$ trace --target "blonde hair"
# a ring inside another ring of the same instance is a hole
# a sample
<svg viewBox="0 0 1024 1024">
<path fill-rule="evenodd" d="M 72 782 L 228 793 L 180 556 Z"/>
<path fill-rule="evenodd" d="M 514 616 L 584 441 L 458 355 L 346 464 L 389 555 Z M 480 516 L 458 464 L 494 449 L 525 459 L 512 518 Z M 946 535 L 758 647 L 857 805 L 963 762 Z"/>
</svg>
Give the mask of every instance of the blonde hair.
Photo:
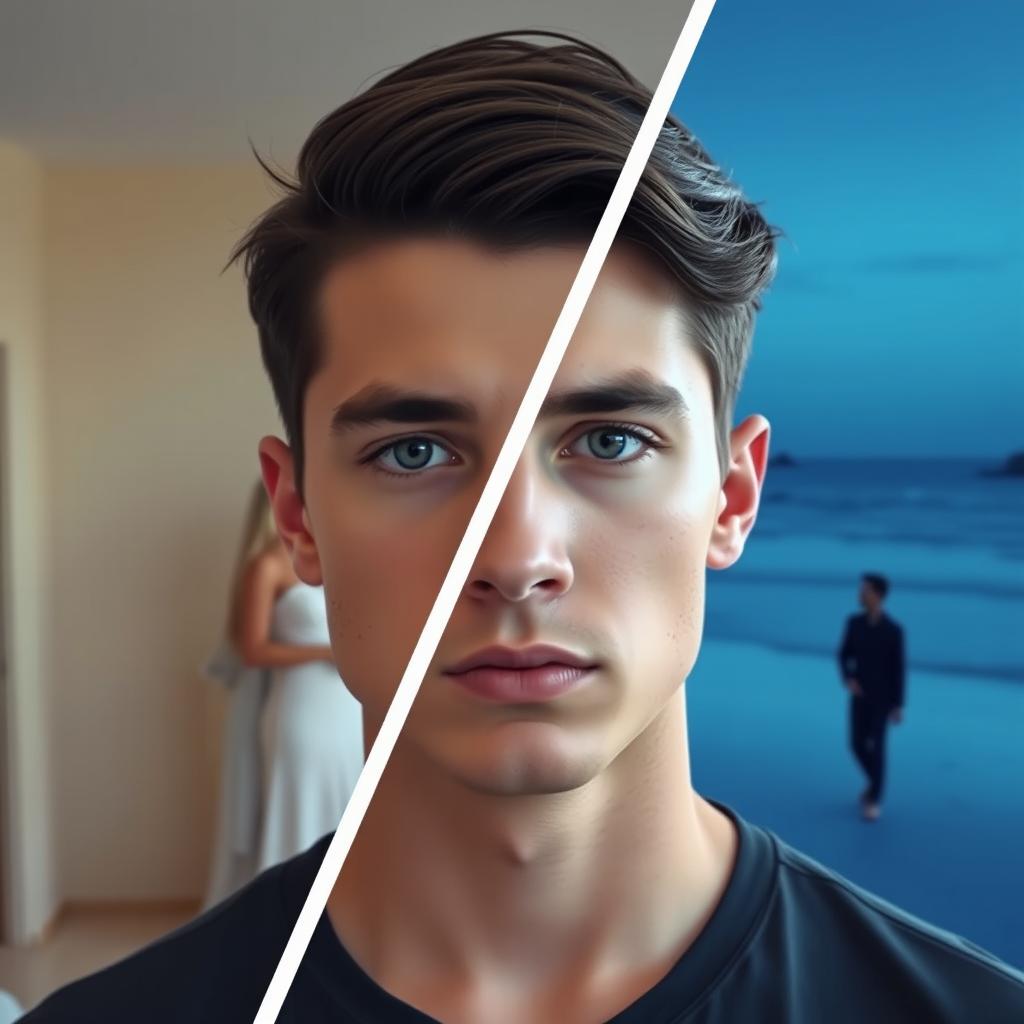
<svg viewBox="0 0 1024 1024">
<path fill-rule="evenodd" d="M 254 486 L 250 496 L 242 538 L 233 572 L 229 598 L 229 607 L 225 630 L 226 639 L 234 646 L 241 600 L 241 582 L 251 561 L 269 549 L 279 538 L 270 502 L 262 481 L 258 480 Z"/>
</svg>

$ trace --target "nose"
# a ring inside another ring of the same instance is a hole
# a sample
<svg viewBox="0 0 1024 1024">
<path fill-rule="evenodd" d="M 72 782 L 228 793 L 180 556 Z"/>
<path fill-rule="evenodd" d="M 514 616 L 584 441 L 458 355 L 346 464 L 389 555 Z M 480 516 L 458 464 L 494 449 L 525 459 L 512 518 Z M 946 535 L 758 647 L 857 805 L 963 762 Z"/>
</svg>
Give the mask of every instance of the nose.
<svg viewBox="0 0 1024 1024">
<path fill-rule="evenodd" d="M 472 600 L 484 603 L 523 602 L 529 600 L 551 600 L 565 594 L 573 584 L 573 571 L 567 548 L 567 512 L 548 488 L 539 471 L 530 467 L 528 454 L 523 455 L 511 478 L 490 526 L 468 579 L 465 592 Z"/>
</svg>

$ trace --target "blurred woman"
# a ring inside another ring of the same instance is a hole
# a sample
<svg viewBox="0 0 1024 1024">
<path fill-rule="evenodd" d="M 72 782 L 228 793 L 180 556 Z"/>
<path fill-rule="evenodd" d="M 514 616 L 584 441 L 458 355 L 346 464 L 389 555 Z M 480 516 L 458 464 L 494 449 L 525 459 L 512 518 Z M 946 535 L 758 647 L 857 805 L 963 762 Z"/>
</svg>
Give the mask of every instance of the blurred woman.
<svg viewBox="0 0 1024 1024">
<path fill-rule="evenodd" d="M 234 636 L 236 649 L 245 665 L 270 669 L 269 686 L 261 721 L 262 759 L 262 811 L 256 866 L 258 871 L 298 854 L 336 827 L 364 762 L 361 706 L 342 683 L 331 652 L 324 589 L 304 583 L 295 575 L 289 555 L 275 533 L 275 542 L 249 561 L 240 579 Z"/>
<path fill-rule="evenodd" d="M 231 687 L 232 697 L 227 726 L 220 812 L 207 905 L 218 902 L 263 869 L 303 850 L 336 826 L 363 764 L 362 709 L 340 680 L 330 648 L 323 588 L 310 586 L 298 579 L 278 535 L 264 487 L 259 481 L 254 489 L 233 579 L 225 645 L 208 667 Z"/>
</svg>

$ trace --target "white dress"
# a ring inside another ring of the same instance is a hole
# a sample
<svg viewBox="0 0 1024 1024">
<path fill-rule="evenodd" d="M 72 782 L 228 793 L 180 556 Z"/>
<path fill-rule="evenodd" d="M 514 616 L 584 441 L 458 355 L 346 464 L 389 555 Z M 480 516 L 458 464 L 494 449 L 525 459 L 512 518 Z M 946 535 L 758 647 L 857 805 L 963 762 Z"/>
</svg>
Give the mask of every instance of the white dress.
<svg viewBox="0 0 1024 1024">
<path fill-rule="evenodd" d="M 262 725 L 264 798 L 258 860 L 259 871 L 305 850 L 325 834 L 336 828 L 364 762 L 361 706 L 344 685 L 333 662 L 317 661 L 271 670 L 269 692 L 264 708 Z M 280 595 L 274 607 L 270 640 L 282 644 L 323 645 L 330 643 L 323 587 L 298 583 Z"/>
<path fill-rule="evenodd" d="M 260 740 L 260 724 L 270 681 L 270 670 L 259 667 L 248 667 L 243 664 L 228 641 L 224 640 L 199 671 L 209 679 L 224 685 L 230 693 L 225 722 L 217 818 L 204 909 L 218 903 L 249 882 L 256 874 L 262 799 L 262 756 Z"/>
</svg>

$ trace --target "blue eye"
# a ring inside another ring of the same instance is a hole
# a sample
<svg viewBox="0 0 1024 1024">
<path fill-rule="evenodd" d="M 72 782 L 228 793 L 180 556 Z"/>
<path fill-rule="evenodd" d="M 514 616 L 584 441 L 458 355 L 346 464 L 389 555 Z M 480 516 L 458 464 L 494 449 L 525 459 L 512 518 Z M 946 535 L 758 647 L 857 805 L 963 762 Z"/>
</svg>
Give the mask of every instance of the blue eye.
<svg viewBox="0 0 1024 1024">
<path fill-rule="evenodd" d="M 440 465 L 452 465 L 456 459 L 452 453 L 436 441 L 423 437 L 411 437 L 393 443 L 377 452 L 373 460 L 381 470 L 397 475 L 410 475 Z"/>
<path fill-rule="evenodd" d="M 606 462 L 628 462 L 643 454 L 651 445 L 651 441 L 635 430 L 613 425 L 605 425 L 587 432 L 579 437 L 568 449 L 574 455 L 587 455 Z M 585 451 L 580 451 L 581 445 L 585 447 Z"/>
</svg>

